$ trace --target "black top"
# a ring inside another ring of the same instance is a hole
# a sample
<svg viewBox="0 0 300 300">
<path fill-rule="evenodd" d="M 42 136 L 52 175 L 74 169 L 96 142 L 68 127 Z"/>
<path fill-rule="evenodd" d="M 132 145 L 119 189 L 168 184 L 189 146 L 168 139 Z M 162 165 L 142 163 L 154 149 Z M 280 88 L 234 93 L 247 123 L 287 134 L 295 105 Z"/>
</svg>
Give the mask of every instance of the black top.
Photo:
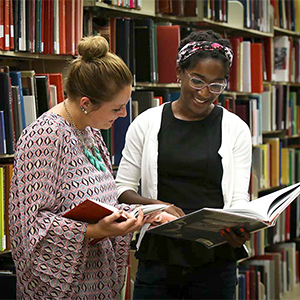
<svg viewBox="0 0 300 300">
<path fill-rule="evenodd" d="M 162 122 L 158 137 L 158 199 L 164 201 L 172 203 L 181 208 L 186 214 L 204 207 L 217 208 L 222 208 L 224 205 L 221 187 L 221 183 L 223 172 L 220 155 L 218 153 L 221 143 L 221 125 L 223 113 L 222 108 L 215 106 L 209 116 L 202 120 L 198 121 L 185 121 L 174 118 L 170 103 L 165 105 L 163 109 Z M 217 260 L 234 260 L 235 258 L 231 247 L 227 244 L 209 250 L 203 245 L 199 243 L 185 240 L 181 240 L 153 234 L 147 233 L 143 239 L 140 249 L 137 253 L 137 257 L 142 260 L 151 260 L 162 261 L 169 264 L 173 264 L 185 266 L 193 266 Z"/>
</svg>

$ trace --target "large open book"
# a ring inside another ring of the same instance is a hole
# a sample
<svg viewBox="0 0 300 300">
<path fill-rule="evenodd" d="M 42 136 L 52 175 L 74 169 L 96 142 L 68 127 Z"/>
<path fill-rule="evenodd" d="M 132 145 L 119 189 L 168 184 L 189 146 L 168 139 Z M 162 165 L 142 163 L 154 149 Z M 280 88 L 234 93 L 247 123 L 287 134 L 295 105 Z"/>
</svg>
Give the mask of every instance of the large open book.
<svg viewBox="0 0 300 300">
<path fill-rule="evenodd" d="M 158 234 L 176 238 L 196 241 L 204 244 L 207 248 L 211 248 L 221 244 L 226 243 L 220 234 L 221 229 L 232 228 L 236 233 L 241 226 L 251 233 L 275 225 L 278 217 L 300 193 L 300 182 L 287 187 L 247 203 L 245 203 L 241 206 L 236 205 L 228 209 L 220 209 L 204 208 L 164 224 L 160 225 L 148 230 L 149 233 Z"/>
<path fill-rule="evenodd" d="M 118 210 L 119 209 L 108 204 L 103 203 L 88 199 L 86 199 L 78 205 L 70 210 L 63 214 L 63 218 L 64 217 L 78 221 L 89 223 L 97 223 L 101 219 L 109 215 Z M 155 214 L 165 210 L 172 205 L 160 204 L 151 204 L 147 205 L 140 205 L 130 212 L 129 213 L 137 218 L 139 209 L 143 211 L 144 215 Z M 124 221 L 128 218 L 123 213 L 117 221 L 119 222 Z M 93 239 L 91 242 L 92 245 L 96 244 L 100 239 Z"/>
</svg>

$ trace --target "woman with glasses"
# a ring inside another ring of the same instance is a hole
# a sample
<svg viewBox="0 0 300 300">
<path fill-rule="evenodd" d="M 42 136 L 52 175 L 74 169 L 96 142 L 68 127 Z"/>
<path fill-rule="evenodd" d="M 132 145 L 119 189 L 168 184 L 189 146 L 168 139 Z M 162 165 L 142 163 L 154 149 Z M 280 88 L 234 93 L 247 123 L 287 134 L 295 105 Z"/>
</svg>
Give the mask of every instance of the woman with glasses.
<svg viewBox="0 0 300 300">
<path fill-rule="evenodd" d="M 175 205 L 167 211 L 177 217 L 205 207 L 217 208 L 230 207 L 237 203 L 249 201 L 248 191 L 250 174 L 252 146 L 249 128 L 238 116 L 213 103 L 226 87 L 233 55 L 229 41 L 210 30 L 205 32 L 194 32 L 180 42 L 176 69 L 178 80 L 181 84 L 181 92 L 178 100 L 146 111 L 135 119 L 128 130 L 125 147 L 116 180 L 118 189 L 119 201 L 127 203 L 171 203 Z M 243 245 L 251 236 L 241 227 L 239 233 L 225 227 L 220 233 L 228 243 L 209 250 L 200 243 L 184 240 L 174 239 L 158 235 L 146 234 L 136 255 L 139 260 L 139 265 L 135 284 L 134 299 L 234 299 L 236 284 L 236 260 L 245 255 Z M 141 197 L 137 192 L 141 179 Z"/>
</svg>

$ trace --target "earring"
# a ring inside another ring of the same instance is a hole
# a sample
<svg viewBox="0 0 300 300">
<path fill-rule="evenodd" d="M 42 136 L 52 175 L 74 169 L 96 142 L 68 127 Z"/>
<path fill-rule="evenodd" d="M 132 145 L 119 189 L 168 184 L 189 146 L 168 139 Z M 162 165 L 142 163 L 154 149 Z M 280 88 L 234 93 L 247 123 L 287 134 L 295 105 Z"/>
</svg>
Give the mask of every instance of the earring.
<svg viewBox="0 0 300 300">
<path fill-rule="evenodd" d="M 177 83 L 181 83 L 181 79 L 179 78 L 177 78 Z"/>
<path fill-rule="evenodd" d="M 88 112 L 87 111 L 83 106 L 80 106 L 81 111 L 82 111 L 86 116 Z"/>
</svg>

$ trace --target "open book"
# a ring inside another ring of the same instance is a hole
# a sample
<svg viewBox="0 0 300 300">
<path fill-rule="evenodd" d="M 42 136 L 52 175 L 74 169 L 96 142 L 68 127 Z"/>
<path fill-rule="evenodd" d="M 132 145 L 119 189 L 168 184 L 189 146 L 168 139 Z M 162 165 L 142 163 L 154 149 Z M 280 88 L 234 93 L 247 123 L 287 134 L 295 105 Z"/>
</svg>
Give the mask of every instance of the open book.
<svg viewBox="0 0 300 300">
<path fill-rule="evenodd" d="M 97 223 L 101 219 L 120 209 L 108 204 L 95 201 L 94 200 L 86 199 L 78 205 L 73 208 L 62 215 L 64 217 L 78 221 L 89 223 Z M 144 215 L 155 214 L 166 209 L 172 205 L 160 204 L 150 204 L 148 205 L 139 205 L 133 210 L 129 213 L 135 217 L 138 217 L 138 212 L 140 208 L 143 211 Z M 125 214 L 122 214 L 120 218 L 117 220 L 118 222 L 125 221 L 127 218 Z M 93 239 L 90 244 L 95 245 L 101 239 Z"/>
<path fill-rule="evenodd" d="M 157 226 L 148 230 L 149 233 L 158 234 L 181 239 L 185 239 L 199 242 L 204 244 L 207 248 L 211 248 L 226 242 L 224 240 L 220 234 L 221 229 L 232 228 L 236 233 L 241 226 L 251 233 L 275 225 L 278 217 L 300 193 L 300 182 L 269 194 L 247 203 L 245 203 L 241 206 L 236 205 L 228 209 L 222 209 L 204 208 L 196 211 L 172 221 Z"/>
</svg>

